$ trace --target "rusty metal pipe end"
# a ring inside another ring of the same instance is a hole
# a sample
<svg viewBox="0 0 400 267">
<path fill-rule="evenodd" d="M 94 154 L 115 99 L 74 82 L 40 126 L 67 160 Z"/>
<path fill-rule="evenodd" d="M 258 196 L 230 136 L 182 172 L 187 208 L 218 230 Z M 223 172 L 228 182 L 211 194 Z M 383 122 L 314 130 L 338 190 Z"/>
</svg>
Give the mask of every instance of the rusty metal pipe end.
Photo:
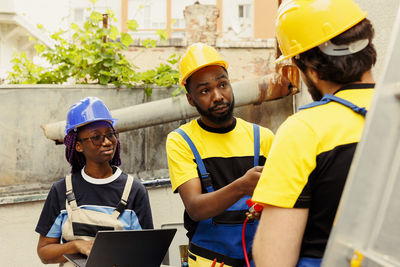
<svg viewBox="0 0 400 267">
<path fill-rule="evenodd" d="M 271 73 L 259 79 L 258 83 L 259 95 L 259 100 L 254 104 L 260 104 L 264 101 L 269 101 L 279 99 L 283 97 L 293 95 L 300 92 L 299 88 L 300 80 L 300 76 L 298 68 L 292 65 L 283 64 L 278 67 Z"/>
</svg>

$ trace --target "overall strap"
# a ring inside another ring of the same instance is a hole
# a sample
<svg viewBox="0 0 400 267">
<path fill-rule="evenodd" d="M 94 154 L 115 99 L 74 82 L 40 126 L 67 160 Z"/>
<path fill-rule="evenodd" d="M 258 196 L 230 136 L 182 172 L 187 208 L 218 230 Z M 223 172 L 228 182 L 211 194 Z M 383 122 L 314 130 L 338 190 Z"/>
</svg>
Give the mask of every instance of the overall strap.
<svg viewBox="0 0 400 267">
<path fill-rule="evenodd" d="M 125 210 L 132 186 L 134 178 L 130 175 L 128 175 L 127 179 L 122 195 L 121 199 L 116 208 L 112 214 L 113 217 L 117 219 L 124 210 Z"/>
<path fill-rule="evenodd" d="M 367 109 L 366 111 L 365 107 L 360 107 L 356 105 L 351 102 L 344 99 L 331 94 L 327 94 L 323 97 L 330 100 L 341 104 L 348 107 L 354 111 L 355 112 L 365 117 L 367 113 Z"/>
<path fill-rule="evenodd" d="M 299 110 L 301 110 L 321 105 L 326 104 L 332 101 L 336 102 L 345 106 L 351 109 L 355 112 L 365 117 L 367 113 L 367 111 L 365 107 L 360 107 L 344 99 L 331 94 L 325 94 L 323 98 L 319 101 L 312 102 L 312 103 L 305 105 L 299 108 Z"/>
<path fill-rule="evenodd" d="M 312 102 L 308 104 L 304 105 L 300 107 L 299 106 L 299 110 L 302 110 L 318 106 L 326 104 L 330 102 L 330 100 L 322 98 L 321 100 Z"/>
<path fill-rule="evenodd" d="M 254 142 L 254 167 L 259 165 L 259 161 L 260 145 L 260 134 L 259 125 L 255 124 L 253 124 L 253 128 Z"/>
<path fill-rule="evenodd" d="M 73 190 L 72 183 L 71 174 L 69 174 L 65 177 L 66 189 L 66 199 L 68 204 L 70 205 L 72 209 L 76 209 L 77 208 L 77 204 L 74 193 L 73 194 Z"/>
<path fill-rule="evenodd" d="M 188 144 L 195 158 L 195 160 L 200 172 L 201 178 L 204 183 L 206 187 L 207 192 L 213 192 L 214 190 L 211 183 L 209 176 L 209 173 L 207 173 L 204 163 L 202 160 L 200 155 L 196 147 L 190 138 L 182 129 L 178 128 L 178 129 L 174 130 L 179 133 L 185 140 Z"/>
</svg>

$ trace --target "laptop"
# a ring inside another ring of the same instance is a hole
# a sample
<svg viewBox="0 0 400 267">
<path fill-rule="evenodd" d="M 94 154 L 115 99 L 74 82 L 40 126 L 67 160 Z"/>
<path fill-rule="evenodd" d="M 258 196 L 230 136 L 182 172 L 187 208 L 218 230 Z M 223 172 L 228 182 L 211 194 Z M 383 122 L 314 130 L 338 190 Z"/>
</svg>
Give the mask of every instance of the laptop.
<svg viewBox="0 0 400 267">
<path fill-rule="evenodd" d="M 78 267 L 144 267 L 158 267 L 162 264 L 163 259 L 167 252 L 177 229 L 143 229 L 145 230 L 99 231 L 97 232 L 91 252 L 88 257 L 82 254 L 67 254 L 63 256 Z"/>
</svg>

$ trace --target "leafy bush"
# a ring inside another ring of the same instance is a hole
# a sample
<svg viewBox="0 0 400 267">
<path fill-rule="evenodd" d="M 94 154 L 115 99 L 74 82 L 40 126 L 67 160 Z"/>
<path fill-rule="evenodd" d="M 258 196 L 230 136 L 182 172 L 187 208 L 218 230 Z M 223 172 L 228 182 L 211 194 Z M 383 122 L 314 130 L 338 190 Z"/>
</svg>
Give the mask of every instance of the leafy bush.
<svg viewBox="0 0 400 267">
<path fill-rule="evenodd" d="M 7 79 L 9 83 L 20 84 L 61 84 L 72 78 L 76 83 L 81 84 L 95 83 L 104 85 L 111 84 L 129 87 L 136 85 L 145 84 L 146 94 L 151 95 L 150 85 L 157 85 L 167 87 L 177 85 L 179 78 L 179 73 L 174 67 L 179 57 L 174 54 L 166 62 L 153 69 L 143 72 L 136 71 L 137 67 L 130 63 L 121 52 L 127 50 L 134 41 L 129 33 L 120 32 L 115 25 L 105 28 L 103 24 L 103 15 L 93 9 L 97 0 L 90 0 L 93 4 L 90 16 L 82 28 L 72 22 L 69 32 L 61 30 L 50 35 L 55 44 L 54 47 L 48 47 L 36 41 L 35 48 L 39 56 L 47 60 L 50 66 L 46 67 L 37 65 L 27 58 L 25 53 L 15 54 L 12 61 L 13 65 Z M 129 20 L 127 24 L 128 29 L 133 32 L 137 29 L 138 25 L 135 20 Z M 146 39 L 141 43 L 145 47 L 155 47 L 155 40 Z M 167 36 L 166 32 L 161 30 L 158 34 L 161 40 L 165 40 Z M 114 14 L 111 10 L 107 10 L 108 16 L 112 21 L 116 22 Z M 178 88 L 173 94 L 178 94 L 182 90 Z M 72 33 L 71 37 L 68 39 L 64 36 Z M 43 26 L 38 24 L 38 28 L 43 30 Z"/>
</svg>

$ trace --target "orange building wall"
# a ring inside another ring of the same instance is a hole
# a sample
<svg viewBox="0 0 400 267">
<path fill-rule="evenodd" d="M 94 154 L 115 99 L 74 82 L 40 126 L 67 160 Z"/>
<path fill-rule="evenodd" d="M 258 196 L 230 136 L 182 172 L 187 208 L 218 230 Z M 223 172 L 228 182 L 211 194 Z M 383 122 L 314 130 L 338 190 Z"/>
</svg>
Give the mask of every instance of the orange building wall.
<svg viewBox="0 0 400 267">
<path fill-rule="evenodd" d="M 278 0 L 254 0 L 254 37 L 255 39 L 259 38 L 263 39 L 270 38 L 275 38 L 275 18 L 277 10 L 278 4 Z"/>
<path fill-rule="evenodd" d="M 128 14 L 128 0 L 121 0 L 121 31 L 126 33 L 128 30 L 127 26 Z"/>
<path fill-rule="evenodd" d="M 219 16 L 217 20 L 217 31 L 218 37 L 221 37 L 222 35 L 222 26 L 223 16 L 223 12 L 220 11 L 224 8 L 223 7 L 223 0 L 216 0 L 216 7 L 220 10 Z"/>
</svg>

